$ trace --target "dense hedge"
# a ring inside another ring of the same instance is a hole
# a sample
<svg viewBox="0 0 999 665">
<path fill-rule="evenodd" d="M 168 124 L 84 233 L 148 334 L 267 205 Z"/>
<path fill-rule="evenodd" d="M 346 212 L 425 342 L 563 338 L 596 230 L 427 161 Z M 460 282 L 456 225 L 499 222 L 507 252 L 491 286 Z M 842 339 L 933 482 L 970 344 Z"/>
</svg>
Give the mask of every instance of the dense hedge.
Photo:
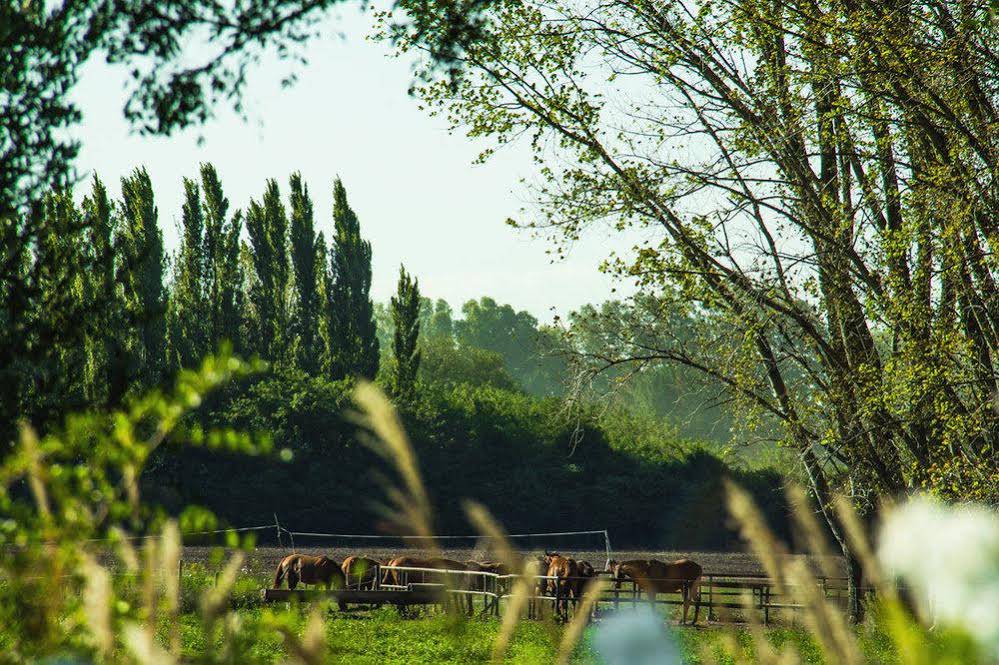
<svg viewBox="0 0 999 665">
<path fill-rule="evenodd" d="M 536 531 L 608 528 L 616 546 L 724 549 L 737 546 L 737 537 L 727 524 L 721 479 L 728 476 L 749 489 L 783 536 L 787 531 L 780 477 L 775 472 L 733 470 L 712 454 L 663 438 L 655 425 L 619 413 L 568 418 L 561 403 L 490 387 L 424 385 L 416 402 L 403 408 L 403 417 L 418 454 L 425 481 L 433 499 L 440 533 L 466 533 L 470 530 L 462 515 L 461 499 L 481 500 L 511 530 Z M 349 409 L 349 383 L 331 383 L 299 374 L 262 377 L 222 395 L 205 409 L 206 422 L 273 433 L 276 447 L 291 449 L 294 459 L 284 464 L 272 458 L 231 457 L 204 451 L 164 454 L 145 477 L 148 494 L 172 510 L 191 502 L 208 507 L 231 525 L 267 524 L 277 512 L 283 523 L 298 529 L 372 534 L 378 531 L 375 503 L 385 494 L 378 478 L 391 475 L 384 463 L 357 441 L 355 428 L 344 413 Z M 582 436 L 574 446 L 573 433 L 578 426 Z"/>
</svg>

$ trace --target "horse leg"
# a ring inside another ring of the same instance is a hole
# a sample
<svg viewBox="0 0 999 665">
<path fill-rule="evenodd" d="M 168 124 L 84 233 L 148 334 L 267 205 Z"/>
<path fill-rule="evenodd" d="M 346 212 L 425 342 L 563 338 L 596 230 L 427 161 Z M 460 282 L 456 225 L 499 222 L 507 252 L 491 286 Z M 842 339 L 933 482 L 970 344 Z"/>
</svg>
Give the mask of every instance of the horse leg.
<svg viewBox="0 0 999 665">
<path fill-rule="evenodd" d="M 298 573 L 294 569 L 290 569 L 287 573 L 288 587 L 292 590 L 296 589 L 300 578 Z"/>
<path fill-rule="evenodd" d="M 696 625 L 698 620 L 699 610 L 701 599 L 699 584 L 700 584 L 699 580 L 694 580 L 692 583 L 692 589 L 691 589 L 695 604 L 695 611 L 694 613 L 693 624 Z"/>
</svg>

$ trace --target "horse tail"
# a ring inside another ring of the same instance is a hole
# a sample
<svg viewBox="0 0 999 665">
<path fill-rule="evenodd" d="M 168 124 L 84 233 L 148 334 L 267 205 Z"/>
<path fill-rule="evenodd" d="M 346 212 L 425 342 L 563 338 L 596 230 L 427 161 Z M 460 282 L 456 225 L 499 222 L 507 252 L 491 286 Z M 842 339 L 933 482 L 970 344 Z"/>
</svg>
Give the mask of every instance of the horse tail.
<svg viewBox="0 0 999 665">
<path fill-rule="evenodd" d="M 278 565 L 275 575 L 273 586 L 276 589 L 280 588 L 282 582 L 285 574 L 285 568 L 283 560 Z"/>
</svg>

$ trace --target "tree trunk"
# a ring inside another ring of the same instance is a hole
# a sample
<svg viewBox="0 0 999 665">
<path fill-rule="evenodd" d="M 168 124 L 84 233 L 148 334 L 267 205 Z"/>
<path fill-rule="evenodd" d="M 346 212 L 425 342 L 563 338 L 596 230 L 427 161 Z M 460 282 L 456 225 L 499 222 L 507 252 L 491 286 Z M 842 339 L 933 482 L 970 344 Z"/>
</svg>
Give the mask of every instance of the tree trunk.
<svg viewBox="0 0 999 665">
<path fill-rule="evenodd" d="M 855 624 L 861 623 L 864 618 L 864 609 L 862 589 L 863 577 L 863 572 L 861 564 L 848 545 L 844 544 L 842 550 L 846 561 L 848 593 L 847 612 L 850 623 Z"/>
</svg>

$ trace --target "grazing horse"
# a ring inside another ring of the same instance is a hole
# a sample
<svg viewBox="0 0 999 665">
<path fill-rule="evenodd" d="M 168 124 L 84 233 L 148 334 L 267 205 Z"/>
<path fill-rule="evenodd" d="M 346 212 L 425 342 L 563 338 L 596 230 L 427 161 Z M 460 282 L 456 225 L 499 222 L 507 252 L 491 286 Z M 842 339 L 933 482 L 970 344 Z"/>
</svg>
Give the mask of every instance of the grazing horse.
<svg viewBox="0 0 999 665">
<path fill-rule="evenodd" d="M 278 589 L 287 576 L 287 584 L 289 589 L 295 589 L 300 581 L 303 584 L 323 584 L 327 589 L 334 588 L 344 588 L 344 577 L 339 564 L 334 560 L 324 556 L 314 556 L 299 554 L 293 554 L 286 557 L 279 563 L 275 575 L 273 588 Z"/>
<path fill-rule="evenodd" d="M 441 558 L 426 559 L 405 555 L 390 560 L 386 565 L 392 567 L 433 568 L 431 569 L 465 571 L 466 565 L 457 561 Z M 383 584 L 402 585 L 403 580 L 413 583 L 442 582 L 441 574 L 417 571 L 406 571 L 386 570 L 382 580 Z"/>
<path fill-rule="evenodd" d="M 471 573 L 483 573 L 506 574 L 506 567 L 502 563 L 492 562 L 469 561 L 464 564 L 468 573 L 465 586 L 465 590 L 483 592 L 497 590 L 499 589 L 498 585 L 495 587 L 487 581 L 487 576 Z M 469 616 L 473 613 L 473 594 L 467 594 L 468 601 L 467 606 Z"/>
<path fill-rule="evenodd" d="M 428 583 L 447 584 L 456 589 L 460 589 L 467 585 L 467 576 L 459 573 L 448 579 L 450 575 L 446 573 L 437 573 L 421 571 L 408 571 L 386 570 L 383 579 L 383 584 L 390 584 L 402 586 L 404 581 L 409 584 L 416 583 Z M 458 561 L 441 558 L 422 559 L 410 556 L 400 556 L 389 561 L 387 567 L 394 567 L 431 568 L 443 571 L 467 571 L 466 565 Z M 471 597 L 469 597 L 468 605 L 471 612 Z"/>
<path fill-rule="evenodd" d="M 577 562 L 577 570 L 576 577 L 572 586 L 572 594 L 575 601 L 581 600 L 590 581 L 596 577 L 596 572 L 594 568 L 588 561 L 583 560 Z"/>
<path fill-rule="evenodd" d="M 568 600 L 572 596 L 574 583 L 578 573 L 577 563 L 574 559 L 560 555 L 556 552 L 545 552 L 545 559 L 548 564 L 546 575 L 550 578 L 556 578 L 547 580 L 547 590 L 555 596 L 555 612 L 567 620 L 568 614 Z"/>
<path fill-rule="evenodd" d="M 347 557 L 343 562 L 341 567 L 348 588 L 367 589 L 374 589 L 378 567 L 383 564 L 376 560 L 352 555 Z"/>
<path fill-rule="evenodd" d="M 340 566 L 336 561 L 325 556 L 314 556 L 299 554 L 293 554 L 284 558 L 278 565 L 275 575 L 273 587 L 278 590 L 286 577 L 289 590 L 294 590 L 300 581 L 303 584 L 322 584 L 327 589 L 342 589 L 346 586 L 344 576 Z M 338 601 L 339 609 L 344 611 L 347 605 L 342 601 Z"/>
<path fill-rule="evenodd" d="M 468 561 L 464 564 L 468 572 L 485 572 L 500 575 L 507 575 L 509 571 L 507 567 L 503 563 L 495 562 Z M 469 582 L 468 586 L 470 590 L 481 591 L 486 591 L 485 577 L 480 575 L 469 575 Z"/>
<path fill-rule="evenodd" d="M 621 562 L 609 561 L 607 570 L 612 573 L 616 589 L 620 588 L 621 581 L 631 578 L 639 588 L 647 594 L 650 601 L 654 601 L 657 593 L 682 593 L 683 611 L 681 625 L 686 622 L 688 608 L 692 598 L 695 604 L 693 623 L 696 624 L 699 612 L 700 598 L 699 584 L 703 569 L 699 564 L 688 559 L 682 559 L 669 563 L 653 560 L 633 560 Z"/>
</svg>

